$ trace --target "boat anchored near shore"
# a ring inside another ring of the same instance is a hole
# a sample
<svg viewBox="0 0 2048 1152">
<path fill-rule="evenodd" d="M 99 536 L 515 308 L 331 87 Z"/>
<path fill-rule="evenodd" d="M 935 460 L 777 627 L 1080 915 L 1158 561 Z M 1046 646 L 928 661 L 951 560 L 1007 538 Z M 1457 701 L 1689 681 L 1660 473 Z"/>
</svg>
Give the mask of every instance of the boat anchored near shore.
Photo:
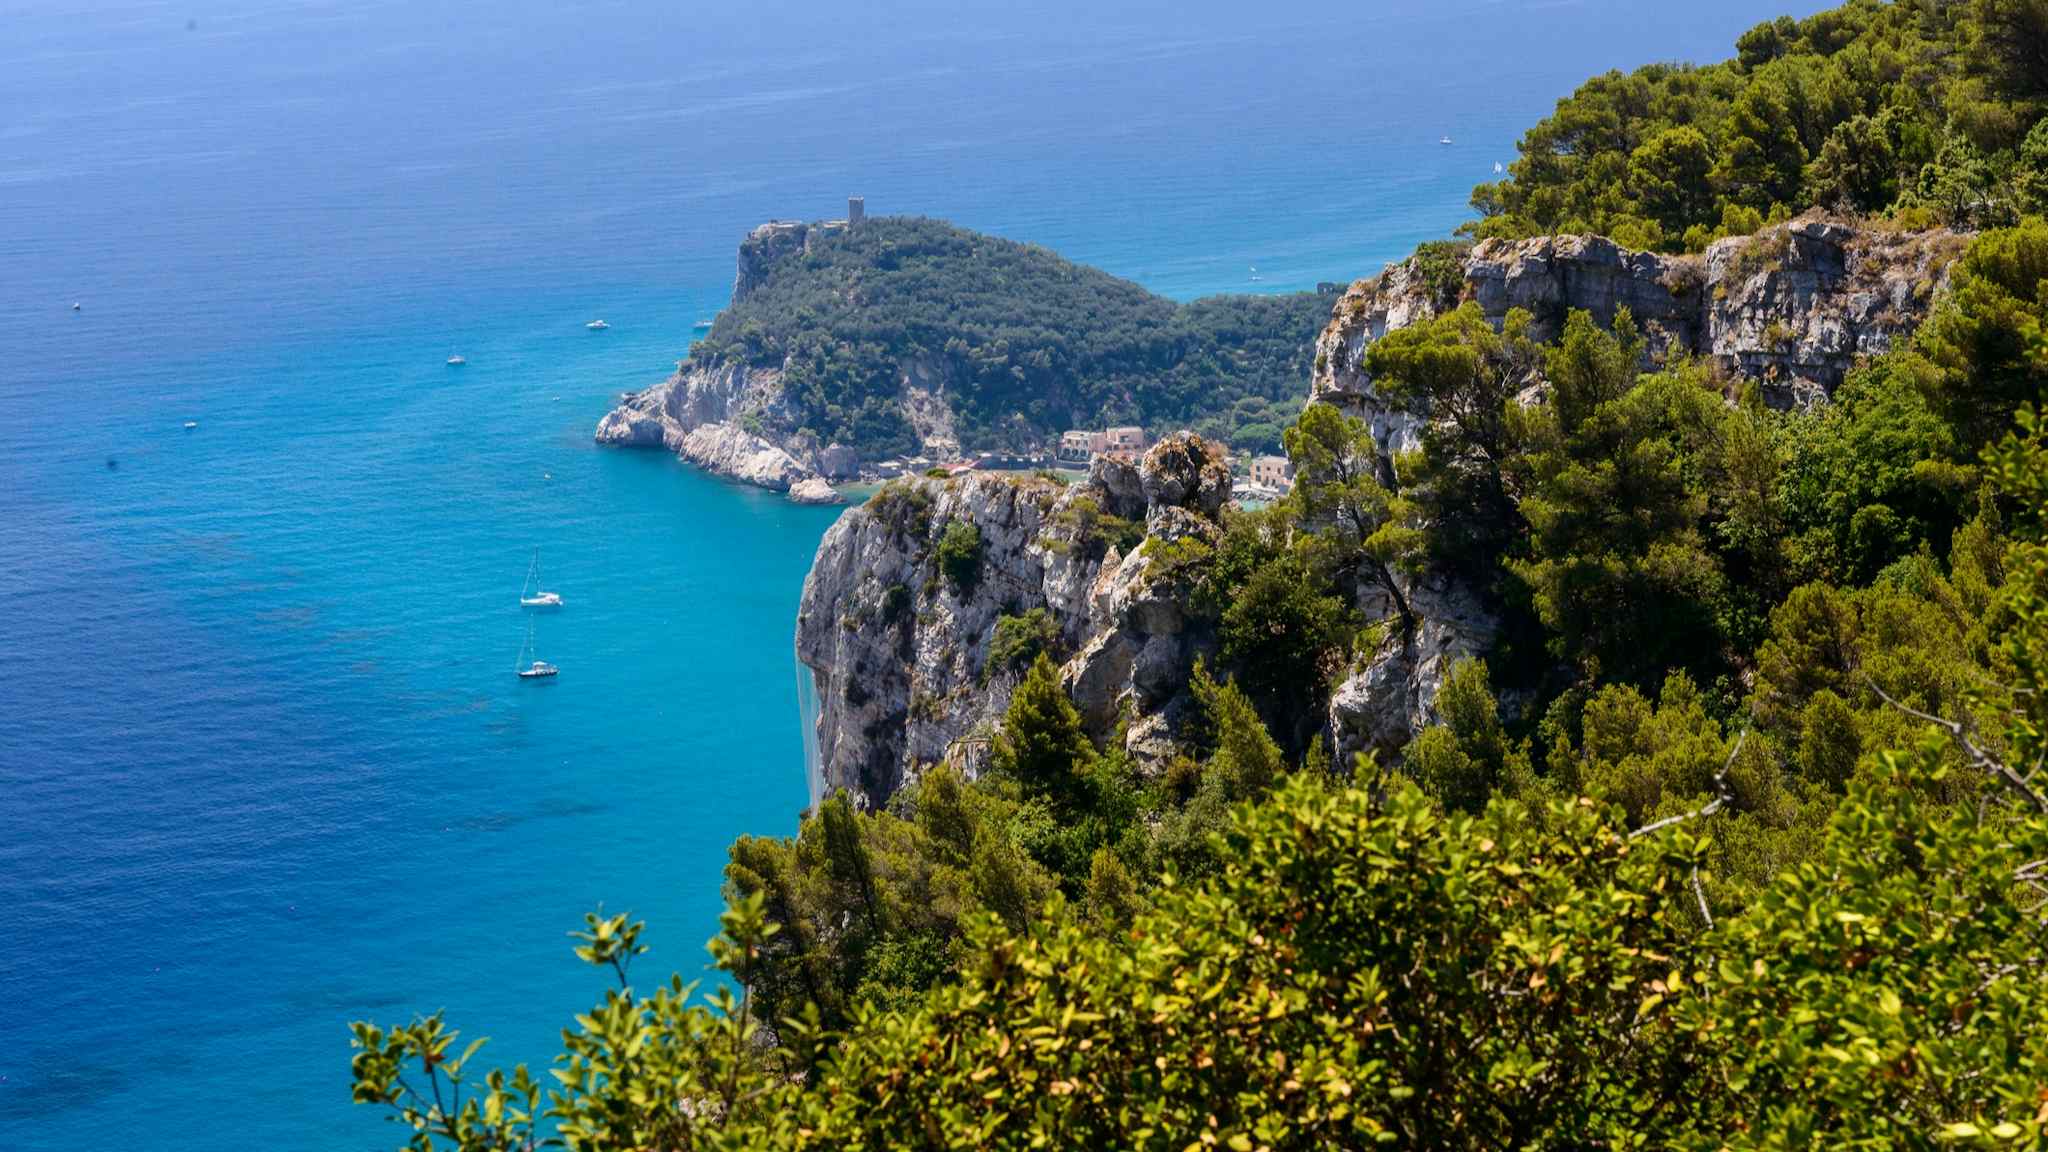
<svg viewBox="0 0 2048 1152">
<path fill-rule="evenodd" d="M 607 330 L 610 326 L 604 319 L 596 319 L 585 324 L 586 330 L 597 331 Z"/>
</svg>

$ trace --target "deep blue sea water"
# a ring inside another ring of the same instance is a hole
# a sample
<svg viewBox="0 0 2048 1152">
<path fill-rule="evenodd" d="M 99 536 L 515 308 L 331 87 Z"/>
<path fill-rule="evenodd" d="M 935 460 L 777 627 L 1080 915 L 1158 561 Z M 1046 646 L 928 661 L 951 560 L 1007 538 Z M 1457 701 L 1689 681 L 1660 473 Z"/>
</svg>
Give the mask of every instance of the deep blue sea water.
<svg viewBox="0 0 2048 1152">
<path fill-rule="evenodd" d="M 835 216 L 854 192 L 876 213 L 923 213 L 1047 245 L 1174 295 L 1294 288 L 1364 274 L 1462 220 L 1466 192 L 1554 100 L 1591 72 L 1658 59 L 1715 59 L 1747 24 L 1812 0 L 1670 5 L 1658 0 L 1217 3 L 595 4 L 16 2 L 0 4 L 0 937 L 0 1150 L 389 1147 L 396 1133 L 347 1103 L 346 1020 L 444 1008 L 498 1058 L 539 1060 L 600 985 L 568 955 L 564 934 L 598 900 L 650 920 L 654 967 L 697 972 L 715 923 L 724 846 L 738 833 L 789 833 L 805 800 L 789 631 L 804 570 L 832 515 L 713 482 L 656 455 L 596 450 L 589 431 L 618 391 L 657 380 L 726 297 L 737 239 L 761 218 Z M 541 623 L 540 652 L 565 670 L 545 686 L 509 675 L 524 634 L 515 594 L 535 547 L 569 607 Z"/>
</svg>

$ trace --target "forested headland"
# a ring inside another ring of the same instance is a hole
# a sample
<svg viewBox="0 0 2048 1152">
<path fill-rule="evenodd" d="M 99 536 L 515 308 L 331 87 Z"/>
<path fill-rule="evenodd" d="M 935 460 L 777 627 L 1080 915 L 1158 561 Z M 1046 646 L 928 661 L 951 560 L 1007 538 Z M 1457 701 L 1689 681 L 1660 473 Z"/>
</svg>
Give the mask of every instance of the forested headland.
<svg viewBox="0 0 2048 1152">
<path fill-rule="evenodd" d="M 1328 317 L 1330 297 L 1319 293 L 1219 295 L 1180 304 L 1097 269 L 1072 263 L 1047 249 L 988 236 L 929 219 L 877 217 L 852 230 L 813 230 L 803 250 L 775 261 L 755 287 L 723 312 L 692 354 L 693 363 L 736 362 L 777 369 L 794 431 L 854 448 L 867 458 L 915 454 L 920 446 L 899 397 L 907 363 L 941 387 L 963 449 L 1036 450 L 1061 430 L 1133 423 L 1156 431 L 1189 426 L 1255 451 L 1278 450 L 1280 430 L 1300 411 L 1315 336 Z"/>
</svg>

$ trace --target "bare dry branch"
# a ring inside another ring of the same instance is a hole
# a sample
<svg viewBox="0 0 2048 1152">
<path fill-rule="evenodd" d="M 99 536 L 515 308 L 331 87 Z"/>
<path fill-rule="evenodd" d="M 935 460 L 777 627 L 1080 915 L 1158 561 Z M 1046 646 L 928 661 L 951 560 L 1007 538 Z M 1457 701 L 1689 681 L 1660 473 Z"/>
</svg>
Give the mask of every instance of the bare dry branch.
<svg viewBox="0 0 2048 1152">
<path fill-rule="evenodd" d="M 1745 743 L 1749 730 L 1744 728 L 1714 780 L 1715 798 L 1696 810 L 1667 817 L 1632 831 L 1628 838 L 1633 840 L 1690 820 L 1708 817 L 1716 813 L 1731 800 L 1726 783 L 1727 774 Z"/>
<path fill-rule="evenodd" d="M 2048 796 L 2032 786 L 2028 778 L 1977 745 L 1963 723 L 1927 713 L 1911 707 L 1893 698 L 1866 674 L 1865 682 L 1885 703 L 1901 713 L 1929 724 L 1946 732 L 1976 768 L 2002 781 L 2012 791 L 2042 814 L 2048 815 Z"/>
</svg>

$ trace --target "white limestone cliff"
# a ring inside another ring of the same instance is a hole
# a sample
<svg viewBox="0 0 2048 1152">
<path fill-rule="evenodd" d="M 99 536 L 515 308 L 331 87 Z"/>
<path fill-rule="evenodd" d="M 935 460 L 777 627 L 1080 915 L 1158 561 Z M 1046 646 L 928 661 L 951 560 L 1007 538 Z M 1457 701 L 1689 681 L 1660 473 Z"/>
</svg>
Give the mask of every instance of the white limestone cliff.
<svg viewBox="0 0 2048 1152">
<path fill-rule="evenodd" d="M 1103 515 L 1145 521 L 1156 538 L 1220 531 L 1215 518 L 1228 493 L 1229 470 L 1199 437 L 1181 436 L 1157 445 L 1139 464 L 1101 459 L 1087 482 L 1069 485 L 1022 474 L 973 474 L 950 480 L 919 478 L 895 481 L 864 506 L 848 510 L 826 534 L 805 584 L 797 624 L 797 654 L 813 678 L 819 705 L 817 740 L 823 782 L 879 803 L 925 766 L 949 761 L 974 771 L 1008 703 L 1016 672 L 987 667 L 988 646 L 1001 617 L 1044 608 L 1057 627 L 1063 678 L 1098 739 L 1108 737 L 1128 711 L 1127 741 L 1139 758 L 1164 754 L 1185 701 L 1193 659 L 1214 646 L 1208 631 L 1189 626 L 1180 605 L 1184 590 L 1159 585 L 1142 550 L 1120 554 L 1102 532 Z M 939 570 L 936 551 L 948 524 L 974 524 L 981 541 L 980 579 L 959 588 Z"/>
</svg>

